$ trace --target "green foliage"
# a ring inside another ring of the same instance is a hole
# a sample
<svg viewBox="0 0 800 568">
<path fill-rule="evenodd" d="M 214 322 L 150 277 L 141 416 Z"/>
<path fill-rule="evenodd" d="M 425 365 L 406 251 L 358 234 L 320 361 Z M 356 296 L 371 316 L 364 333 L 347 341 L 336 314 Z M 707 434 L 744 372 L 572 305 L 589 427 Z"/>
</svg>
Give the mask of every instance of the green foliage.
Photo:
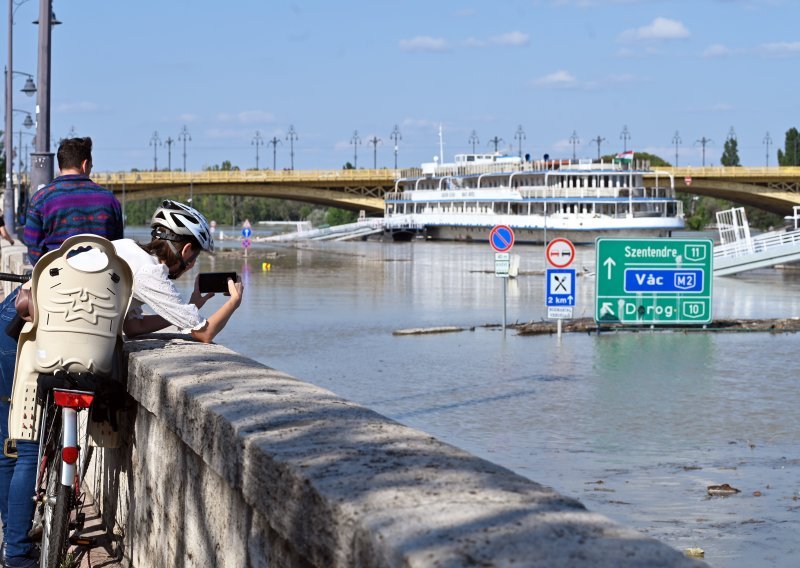
<svg viewBox="0 0 800 568">
<path fill-rule="evenodd" d="M 634 163 L 642 162 L 646 161 L 649 162 L 651 167 L 666 167 L 672 165 L 659 156 L 645 152 L 634 152 Z M 616 154 L 610 154 L 602 156 L 602 160 L 605 162 L 610 162 L 616 158 Z"/>
<path fill-rule="evenodd" d="M 784 149 L 778 149 L 778 164 L 781 166 L 800 166 L 800 134 L 796 128 L 792 127 L 786 132 L 785 139 Z"/>
<path fill-rule="evenodd" d="M 355 169 L 355 168 L 352 163 L 350 163 L 349 161 L 345 163 L 342 169 L 346 170 L 350 170 Z"/>
<path fill-rule="evenodd" d="M 356 212 L 335 208 L 329 208 L 325 217 L 325 221 L 328 225 L 333 226 L 344 224 L 353 223 L 357 221 L 358 215 Z"/>
<path fill-rule="evenodd" d="M 729 138 L 725 141 L 723 153 L 720 159 L 721 165 L 726 167 L 741 166 L 740 159 L 738 153 L 738 143 L 736 137 L 729 136 Z"/>
</svg>

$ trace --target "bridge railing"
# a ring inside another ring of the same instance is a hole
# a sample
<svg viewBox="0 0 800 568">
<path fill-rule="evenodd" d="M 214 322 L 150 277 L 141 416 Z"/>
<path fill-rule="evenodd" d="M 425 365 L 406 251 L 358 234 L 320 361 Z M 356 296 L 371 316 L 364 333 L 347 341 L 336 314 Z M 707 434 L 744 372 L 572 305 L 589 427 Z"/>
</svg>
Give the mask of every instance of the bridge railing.
<svg viewBox="0 0 800 568">
<path fill-rule="evenodd" d="M 364 182 L 394 180 L 397 176 L 396 170 L 343 170 L 247 170 L 183 172 L 175 171 L 103 172 L 92 172 L 92 179 L 99 184 L 120 184 L 124 183 L 137 184 L 190 184 L 240 182 L 292 183 L 314 181 Z"/>
</svg>

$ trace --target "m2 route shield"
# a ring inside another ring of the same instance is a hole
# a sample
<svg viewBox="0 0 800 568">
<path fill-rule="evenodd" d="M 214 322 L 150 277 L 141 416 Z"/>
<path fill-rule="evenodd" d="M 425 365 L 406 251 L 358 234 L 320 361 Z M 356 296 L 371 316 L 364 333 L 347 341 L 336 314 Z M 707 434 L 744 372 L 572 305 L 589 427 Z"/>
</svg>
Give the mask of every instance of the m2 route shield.
<svg viewBox="0 0 800 568">
<path fill-rule="evenodd" d="M 711 321 L 713 242 L 708 239 L 621 239 L 599 238 L 596 242 L 596 295 L 595 320 L 599 323 L 654 324 L 705 324 Z"/>
</svg>

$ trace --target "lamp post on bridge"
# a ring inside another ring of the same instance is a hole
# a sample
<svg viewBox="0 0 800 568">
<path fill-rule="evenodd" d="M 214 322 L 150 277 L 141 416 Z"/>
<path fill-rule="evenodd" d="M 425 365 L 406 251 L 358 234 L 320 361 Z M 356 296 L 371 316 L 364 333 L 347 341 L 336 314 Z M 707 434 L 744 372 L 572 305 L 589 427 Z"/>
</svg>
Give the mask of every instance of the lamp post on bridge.
<svg viewBox="0 0 800 568">
<path fill-rule="evenodd" d="M 468 140 L 468 141 L 472 146 L 472 154 L 476 154 L 476 145 L 480 143 L 479 138 L 476 131 L 474 130 L 473 130 Z"/>
<path fill-rule="evenodd" d="M 580 144 L 580 140 L 575 129 L 569 139 L 569 141 L 572 145 L 573 150 L 572 154 L 572 158 L 573 162 L 576 161 L 576 144 Z"/>
<path fill-rule="evenodd" d="M 368 140 L 368 144 L 369 143 L 373 145 L 373 169 L 377 169 L 377 145 L 383 141 L 373 134 L 373 137 Z"/>
<path fill-rule="evenodd" d="M 276 137 L 278 136 L 273 136 L 273 138 L 267 142 L 273 146 L 273 170 L 276 170 L 276 152 L 277 144 L 281 143 L 281 140 Z"/>
<path fill-rule="evenodd" d="M 394 142 L 394 169 L 397 170 L 398 166 L 398 148 L 399 150 L 398 141 L 402 140 L 402 137 L 398 125 L 395 125 L 390 137 Z"/>
<path fill-rule="evenodd" d="M 258 130 L 257 130 L 254 137 L 250 144 L 255 146 L 256 154 L 256 170 L 260 169 L 259 168 L 259 146 L 263 146 L 264 144 L 263 138 Z"/>
<path fill-rule="evenodd" d="M 519 158 L 522 158 L 522 154 L 521 147 L 522 141 L 526 139 L 525 133 L 521 125 L 518 125 L 518 128 L 516 132 L 514 137 L 518 142 L 518 154 Z"/>
<path fill-rule="evenodd" d="M 702 166 L 705 167 L 705 155 L 706 145 L 712 142 L 712 140 L 707 138 L 704 135 L 702 138 L 696 141 L 697 142 L 701 144 L 702 148 Z"/>
<path fill-rule="evenodd" d="M 354 145 L 354 169 L 357 169 L 357 146 L 362 142 L 359 136 L 357 130 L 355 130 L 350 142 L 350 143 Z"/>
<path fill-rule="evenodd" d="M 627 142 L 630 138 L 630 134 L 627 125 L 624 125 L 623 129 L 619 138 L 623 140 L 623 152 L 627 152 Z"/>
<path fill-rule="evenodd" d="M 599 135 L 597 137 L 592 139 L 591 142 L 597 144 L 597 159 L 600 160 L 601 156 L 601 143 L 607 140 Z"/>
<path fill-rule="evenodd" d="M 767 132 L 763 140 L 764 145 L 765 143 L 766 150 L 765 159 L 765 163 L 766 167 L 769 167 L 769 150 L 771 143 L 772 145 L 772 140 L 770 135 L 768 131 Z"/>
<path fill-rule="evenodd" d="M 154 150 L 154 167 L 153 171 L 156 172 L 158 171 L 157 164 L 157 147 L 162 144 L 159 136 L 157 131 L 155 131 L 152 136 L 149 142 L 149 146 L 153 146 Z"/>
<path fill-rule="evenodd" d="M 164 143 L 167 147 L 168 151 L 168 166 L 167 171 L 171 171 L 171 147 L 174 142 L 174 140 L 170 137 L 168 137 L 164 142 Z"/>
<path fill-rule="evenodd" d="M 293 172 L 294 168 L 294 156 L 293 145 L 294 141 L 299 140 L 295 130 L 294 126 L 290 125 L 286 138 L 290 143 L 290 168 Z"/>
<path fill-rule="evenodd" d="M 678 131 L 676 130 L 674 135 L 672 141 L 675 147 L 675 167 L 678 167 L 678 149 L 680 144 L 682 143 L 682 139 L 681 139 Z"/>
<path fill-rule="evenodd" d="M 191 141 L 191 136 L 185 124 L 178 136 L 178 141 L 183 141 L 183 171 L 185 172 L 187 171 L 186 160 L 186 145 L 187 141 Z"/>
</svg>

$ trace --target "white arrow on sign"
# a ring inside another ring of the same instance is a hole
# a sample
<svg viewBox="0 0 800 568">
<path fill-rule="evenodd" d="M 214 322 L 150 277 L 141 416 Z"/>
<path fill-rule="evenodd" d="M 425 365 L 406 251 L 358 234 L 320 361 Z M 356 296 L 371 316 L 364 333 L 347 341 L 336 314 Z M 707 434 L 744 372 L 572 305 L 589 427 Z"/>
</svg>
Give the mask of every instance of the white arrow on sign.
<svg viewBox="0 0 800 568">
<path fill-rule="evenodd" d="M 612 267 L 616 265 L 616 262 L 610 257 L 608 257 L 603 263 L 604 266 L 607 266 L 608 270 L 608 272 L 607 279 L 611 280 L 612 276 Z"/>
<path fill-rule="evenodd" d="M 612 304 L 609 302 L 603 302 L 600 311 L 600 318 L 605 317 L 603 316 L 608 315 L 615 316 L 615 315 L 612 308 Z"/>
</svg>

